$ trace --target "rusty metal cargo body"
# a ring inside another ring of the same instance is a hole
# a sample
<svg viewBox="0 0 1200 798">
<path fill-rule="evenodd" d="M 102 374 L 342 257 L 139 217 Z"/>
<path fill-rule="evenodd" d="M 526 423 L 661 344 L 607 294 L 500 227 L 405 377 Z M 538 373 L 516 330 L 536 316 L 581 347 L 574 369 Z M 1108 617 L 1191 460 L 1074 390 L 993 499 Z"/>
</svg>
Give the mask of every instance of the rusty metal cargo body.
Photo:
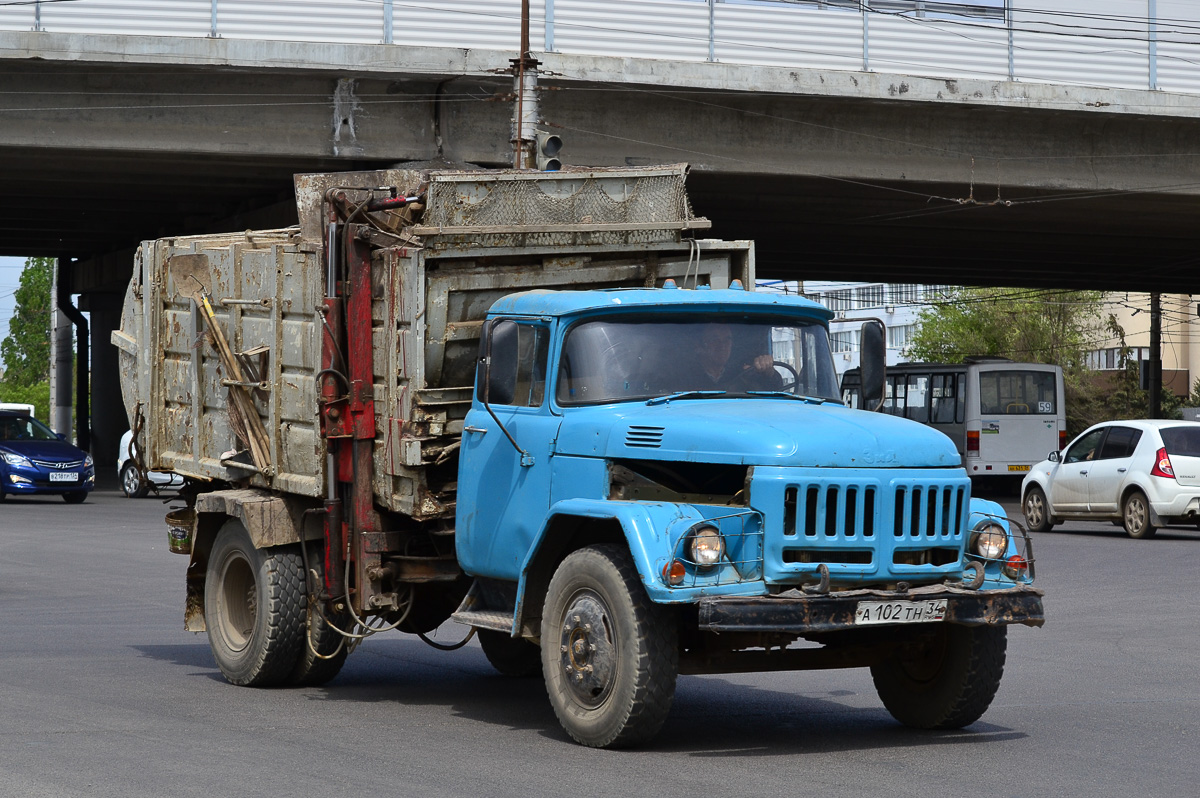
<svg viewBox="0 0 1200 798">
<path fill-rule="evenodd" d="M 647 176 L 629 171 L 510 175 L 528 185 L 499 187 L 521 200 L 496 210 L 497 187 L 478 173 L 425 174 L 392 170 L 363 174 L 363 186 L 393 185 L 407 191 L 428 179 L 428 205 L 421 220 L 397 237 L 373 236 L 372 277 L 373 398 L 375 406 L 374 494 L 379 506 L 422 520 L 453 517 L 454 455 L 472 390 L 479 334 L 486 311 L 497 298 L 520 290 L 660 285 L 667 278 L 724 288 L 734 279 L 753 280 L 753 250 L 750 242 L 690 241 L 680 233 L 694 222 L 685 206 L 672 226 L 653 220 L 658 209 L 620 209 Z M 113 340 L 122 349 L 123 389 L 131 423 L 142 417 L 141 439 L 146 466 L 207 480 L 242 481 L 292 494 L 320 497 L 325 491 L 326 443 L 320 432 L 319 402 L 325 274 L 319 197 L 324 196 L 329 176 L 301 176 L 296 180 L 301 227 L 281 230 L 167 239 L 142 244 L 126 301 L 122 327 Z M 242 364 L 269 442 L 270 468 L 260 470 L 222 458 L 238 447 L 228 411 L 230 378 L 210 344 L 196 287 L 202 284 L 210 296 L 215 320 Z M 567 202 L 581 206 L 587 193 L 599 194 L 603 210 L 554 215 Z M 682 187 L 682 169 L 669 176 Z"/>
</svg>

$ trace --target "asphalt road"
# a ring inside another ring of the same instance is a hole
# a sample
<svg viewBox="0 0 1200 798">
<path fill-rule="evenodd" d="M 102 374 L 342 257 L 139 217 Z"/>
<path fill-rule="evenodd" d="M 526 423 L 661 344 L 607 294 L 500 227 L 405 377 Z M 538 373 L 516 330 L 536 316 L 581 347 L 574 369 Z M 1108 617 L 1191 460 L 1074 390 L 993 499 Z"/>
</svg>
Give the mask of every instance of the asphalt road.
<svg viewBox="0 0 1200 798">
<path fill-rule="evenodd" d="M 920 733 L 898 726 L 880 705 L 866 670 L 681 678 L 671 717 L 652 746 L 633 752 L 593 751 L 572 744 L 558 726 L 539 680 L 510 680 L 493 673 L 476 644 L 445 654 L 405 635 L 367 641 L 330 685 L 315 689 L 253 690 L 225 684 L 210 658 L 206 638 L 182 629 L 184 557 L 168 553 L 161 501 L 125 499 L 116 491 L 100 491 L 85 504 L 10 499 L 0 511 L 0 796 L 688 796 L 1160 796 L 1194 794 L 1200 701 L 1195 668 L 1200 661 L 1200 532 L 1163 529 L 1156 538 L 1136 542 L 1112 525 L 1072 523 L 1035 538 L 1039 586 L 1046 590 L 1047 626 L 1012 629 L 1004 683 L 984 719 L 957 733 Z M 438 635 L 448 643 L 461 631 L 452 626 Z"/>
</svg>

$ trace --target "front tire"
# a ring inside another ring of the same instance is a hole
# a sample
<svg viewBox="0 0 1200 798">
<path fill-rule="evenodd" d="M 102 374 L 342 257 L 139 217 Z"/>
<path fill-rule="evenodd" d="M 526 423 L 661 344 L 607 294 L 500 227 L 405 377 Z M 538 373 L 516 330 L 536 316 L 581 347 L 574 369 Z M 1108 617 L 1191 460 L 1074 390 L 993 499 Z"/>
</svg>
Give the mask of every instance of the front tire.
<svg viewBox="0 0 1200 798">
<path fill-rule="evenodd" d="M 1032 485 L 1026 494 L 1023 503 L 1023 511 L 1029 531 L 1038 533 L 1050 531 L 1054 525 L 1049 509 L 1049 505 L 1044 492 L 1038 485 Z"/>
<path fill-rule="evenodd" d="M 1153 536 L 1158 529 L 1151 523 L 1150 507 L 1147 497 L 1141 491 L 1135 490 L 1126 497 L 1122 507 L 1123 526 L 1130 537 L 1136 539 L 1143 539 Z"/>
<path fill-rule="evenodd" d="M 300 658 L 305 632 L 305 583 L 300 553 L 291 547 L 265 550 L 256 549 L 242 524 L 231 518 L 218 532 L 207 566 L 204 604 L 209 643 L 218 667 L 229 682 L 236 685 L 265 687 L 279 685 L 288 679 Z"/>
<path fill-rule="evenodd" d="M 908 726 L 923 729 L 958 729 L 973 723 L 985 713 L 998 689 L 1005 664 L 1007 627 L 972 627 L 944 624 L 929 642 L 913 650 L 903 651 L 870 668 L 878 696 L 896 720 Z"/>
<path fill-rule="evenodd" d="M 667 608 L 651 603 L 628 552 L 617 545 L 595 545 L 573 552 L 561 563 L 549 584 L 541 625 L 541 660 L 549 698 L 562 726 L 574 740 L 589 747 L 612 748 L 635 745 L 654 737 L 666 720 L 673 698 L 678 670 L 678 632 L 675 617 Z"/>
<path fill-rule="evenodd" d="M 149 486 L 148 481 L 144 481 L 139 474 L 137 469 L 132 462 L 128 462 L 121 468 L 120 479 L 122 490 L 126 497 L 131 498 L 144 498 L 149 492 Z"/>
<path fill-rule="evenodd" d="M 67 504 L 80 504 L 86 501 L 88 494 L 86 491 L 73 491 L 75 492 L 63 493 L 62 497 Z"/>
</svg>

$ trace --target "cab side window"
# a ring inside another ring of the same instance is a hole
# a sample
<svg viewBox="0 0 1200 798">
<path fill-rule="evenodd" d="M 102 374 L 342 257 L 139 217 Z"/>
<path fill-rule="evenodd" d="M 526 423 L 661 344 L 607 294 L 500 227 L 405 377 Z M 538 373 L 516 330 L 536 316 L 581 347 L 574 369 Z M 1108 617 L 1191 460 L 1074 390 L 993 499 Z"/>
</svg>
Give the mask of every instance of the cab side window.
<svg viewBox="0 0 1200 798">
<path fill-rule="evenodd" d="M 525 407 L 540 407 L 544 398 L 548 356 L 549 332 L 546 327 L 530 323 L 502 320 L 492 324 L 490 351 L 490 379 L 486 396 L 489 403 Z M 480 399 L 484 399 L 482 373 L 477 380 Z"/>
</svg>

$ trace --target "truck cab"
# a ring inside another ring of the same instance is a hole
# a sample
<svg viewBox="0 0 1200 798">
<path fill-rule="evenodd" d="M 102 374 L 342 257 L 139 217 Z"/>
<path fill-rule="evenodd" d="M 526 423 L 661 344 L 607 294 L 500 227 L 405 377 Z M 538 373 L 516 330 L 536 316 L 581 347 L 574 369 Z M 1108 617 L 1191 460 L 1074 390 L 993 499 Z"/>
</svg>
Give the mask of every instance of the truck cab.
<svg viewBox="0 0 1200 798">
<path fill-rule="evenodd" d="M 494 631 L 541 646 L 541 664 L 556 711 L 569 732 L 583 743 L 609 745 L 640 737 L 662 720 L 619 720 L 626 708 L 645 705 L 637 691 L 669 692 L 677 672 L 719 672 L 801 638 L 823 643 L 826 650 L 881 663 L 901 644 L 920 647 L 931 622 L 955 631 L 953 647 L 986 645 L 994 657 L 1004 623 L 1042 621 L 1025 539 L 1014 536 L 997 504 L 973 499 L 957 450 L 945 435 L 915 422 L 843 406 L 827 337 L 830 310 L 798 296 L 749 292 L 743 288 L 684 290 L 670 283 L 661 288 L 522 292 L 495 302 L 484 325 L 473 404 L 465 419 L 459 470 L 456 536 L 458 562 L 477 584 L 456 619 L 480 625 L 490 613 Z M 904 716 L 913 725 L 963 725 L 981 715 L 997 685 L 984 685 L 968 699 L 959 695 L 936 718 Z M 647 636 L 672 649 L 657 675 L 635 684 Z M 997 609 L 985 590 L 1016 604 Z"/>
</svg>

